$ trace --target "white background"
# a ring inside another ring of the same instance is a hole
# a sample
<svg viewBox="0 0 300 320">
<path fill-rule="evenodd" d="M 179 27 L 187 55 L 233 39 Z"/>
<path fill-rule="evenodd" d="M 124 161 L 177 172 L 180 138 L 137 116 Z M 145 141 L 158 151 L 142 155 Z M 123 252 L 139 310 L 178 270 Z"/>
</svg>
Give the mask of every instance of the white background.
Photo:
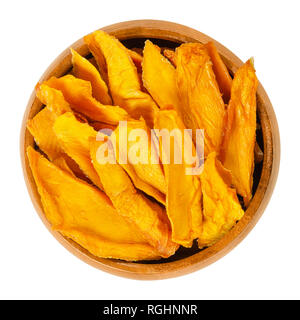
<svg viewBox="0 0 300 320">
<path fill-rule="evenodd" d="M 300 88 L 299 1 L 190 1 L 165 0 L 137 1 L 87 1 L 11 1 L 0 1 L 0 31 L 1 35 L 0 66 L 0 127 L 1 133 L 0 184 L 0 298 L 58 299 L 191 299 L 300 298 L 300 260 L 299 256 L 300 220 L 299 200 L 300 196 L 299 171 Z M 41 74 L 61 51 L 82 36 L 98 28 L 120 21 L 143 18 L 168 20 L 187 25 L 211 36 L 230 49 L 244 61 L 254 55 L 257 73 L 272 102 L 279 122 L 282 149 L 280 173 L 273 196 L 261 220 L 245 240 L 229 254 L 209 267 L 189 275 L 174 279 L 158 281 L 139 281 L 123 279 L 92 268 L 73 256 L 56 241 L 46 229 L 35 212 L 24 183 L 19 156 L 19 135 L 23 113 L 30 95 Z"/>
</svg>

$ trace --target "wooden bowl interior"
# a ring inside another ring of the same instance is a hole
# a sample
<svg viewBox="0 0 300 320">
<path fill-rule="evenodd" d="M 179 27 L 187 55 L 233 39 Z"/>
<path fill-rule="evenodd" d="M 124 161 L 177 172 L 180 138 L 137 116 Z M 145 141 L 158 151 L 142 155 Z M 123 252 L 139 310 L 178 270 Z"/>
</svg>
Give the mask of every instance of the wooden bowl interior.
<svg viewBox="0 0 300 320">
<path fill-rule="evenodd" d="M 255 165 L 253 191 L 254 196 L 242 219 L 219 241 L 211 247 L 199 250 L 196 243 L 189 249 L 181 247 L 173 257 L 156 261 L 127 262 L 118 260 L 98 258 L 93 255 L 73 241 L 52 230 L 50 225 L 44 215 L 40 199 L 25 153 L 28 144 L 37 148 L 31 135 L 26 129 L 26 122 L 41 110 L 42 105 L 33 93 L 28 104 L 24 117 L 21 133 L 21 155 L 25 179 L 33 203 L 42 220 L 48 229 L 55 237 L 60 242 L 70 251 L 86 262 L 98 268 L 111 273 L 131 278 L 142 279 L 158 279 L 171 277 L 194 271 L 211 263 L 225 254 L 241 241 L 256 223 L 269 199 L 276 179 L 279 161 L 279 137 L 276 119 L 271 105 L 261 85 L 259 85 L 257 96 L 257 141 L 264 154 L 263 162 Z M 143 22 L 133 21 L 110 26 L 103 29 L 119 38 L 127 48 L 143 48 L 145 40 L 149 39 L 154 43 L 162 47 L 174 49 L 183 42 L 200 42 L 204 43 L 213 40 L 199 32 L 183 26 L 165 22 L 149 21 Z M 58 77 L 71 72 L 71 56 L 68 48 L 55 60 L 42 77 L 40 81 L 45 80 L 54 75 Z M 242 62 L 227 49 L 215 42 L 218 49 L 232 76 Z M 70 46 L 88 58 L 92 56 L 82 39 Z M 276 143 L 276 165 L 274 165 L 274 139 Z M 270 185 L 271 172 L 273 176 L 272 184 Z M 145 22 L 145 29 L 140 27 Z"/>
</svg>

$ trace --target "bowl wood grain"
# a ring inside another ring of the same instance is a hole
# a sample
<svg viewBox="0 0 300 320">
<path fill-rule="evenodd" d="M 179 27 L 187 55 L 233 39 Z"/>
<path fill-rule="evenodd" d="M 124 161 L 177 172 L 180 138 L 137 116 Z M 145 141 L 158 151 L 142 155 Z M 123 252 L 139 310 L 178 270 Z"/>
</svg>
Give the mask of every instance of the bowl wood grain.
<svg viewBox="0 0 300 320">
<path fill-rule="evenodd" d="M 242 219 L 219 241 L 214 245 L 201 251 L 195 246 L 191 249 L 180 249 L 174 257 L 153 262 L 128 262 L 110 259 L 99 258 L 94 256 L 73 241 L 62 236 L 59 232 L 53 231 L 44 214 L 39 195 L 25 153 L 27 146 L 34 145 L 34 140 L 26 128 L 27 120 L 33 117 L 41 109 L 42 105 L 33 92 L 26 108 L 22 124 L 20 144 L 22 165 L 27 188 L 34 206 L 42 221 L 55 238 L 66 248 L 75 255 L 87 263 L 97 268 L 115 275 L 136 279 L 151 280 L 168 278 L 183 275 L 200 269 L 218 260 L 230 251 L 249 233 L 263 213 L 268 203 L 274 188 L 278 173 L 280 158 L 280 149 L 279 132 L 276 117 L 270 101 L 263 87 L 259 84 L 257 92 L 257 114 L 261 129 L 258 133 L 258 138 L 263 149 L 264 155 L 262 164 L 256 166 L 254 181 L 255 194 Z M 226 48 L 211 38 L 200 32 L 185 26 L 165 21 L 149 20 L 138 20 L 133 21 L 123 22 L 108 26 L 101 29 L 119 38 L 128 47 L 141 47 L 145 39 L 149 38 L 161 46 L 173 48 L 184 42 L 198 42 L 205 43 L 213 40 L 225 63 L 232 74 L 242 65 L 242 61 Z M 61 76 L 69 72 L 71 68 L 71 56 L 69 48 L 58 56 L 41 77 L 40 82 L 45 80 L 52 76 Z M 88 55 L 89 51 L 82 38 L 70 46 L 84 56 Z"/>
</svg>

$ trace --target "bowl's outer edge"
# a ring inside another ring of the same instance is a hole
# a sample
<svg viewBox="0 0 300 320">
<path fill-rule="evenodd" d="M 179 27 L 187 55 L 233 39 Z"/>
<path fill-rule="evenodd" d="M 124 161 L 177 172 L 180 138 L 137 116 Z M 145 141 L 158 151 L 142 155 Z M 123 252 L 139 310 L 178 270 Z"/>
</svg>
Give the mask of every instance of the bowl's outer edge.
<svg viewBox="0 0 300 320">
<path fill-rule="evenodd" d="M 216 244 L 192 256 L 173 262 L 157 264 L 144 264 L 125 262 L 114 260 L 98 258 L 92 255 L 71 240 L 67 239 L 57 232 L 52 230 L 50 225 L 45 217 L 28 162 L 26 155 L 26 147 L 34 141 L 26 129 L 26 123 L 37 111 L 41 105 L 35 97 L 34 91 L 30 98 L 23 119 L 20 138 L 20 153 L 24 176 L 28 191 L 34 206 L 42 221 L 55 238 L 72 253 L 87 263 L 97 268 L 115 275 L 140 280 L 153 280 L 169 278 L 187 274 L 200 269 L 218 260 L 234 248 L 251 230 L 260 218 L 270 199 L 277 179 L 280 159 L 280 142 L 278 125 L 272 105 L 263 87 L 260 83 L 257 92 L 259 106 L 259 114 L 263 122 L 262 127 L 264 139 L 264 160 L 261 180 L 253 199 L 242 220 Z M 198 31 L 182 25 L 166 21 L 152 20 L 135 20 L 114 24 L 101 29 L 112 34 L 121 40 L 139 37 L 140 38 L 148 37 L 169 40 L 177 42 L 193 42 L 198 41 L 203 43 L 214 41 L 227 66 L 234 73 L 238 67 L 242 65 L 242 61 L 226 48 L 215 40 Z M 69 70 L 71 66 L 69 47 L 58 56 L 41 77 L 40 82 L 54 75 L 60 76 Z M 88 50 L 82 38 L 70 46 L 83 55 L 87 54 Z"/>
</svg>

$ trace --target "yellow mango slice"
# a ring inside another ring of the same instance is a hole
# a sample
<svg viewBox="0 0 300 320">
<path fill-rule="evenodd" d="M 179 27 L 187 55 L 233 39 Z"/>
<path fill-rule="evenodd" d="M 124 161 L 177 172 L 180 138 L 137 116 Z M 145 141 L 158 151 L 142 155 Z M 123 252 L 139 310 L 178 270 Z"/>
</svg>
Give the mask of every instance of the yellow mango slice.
<svg viewBox="0 0 300 320">
<path fill-rule="evenodd" d="M 218 85 L 224 101 L 227 104 L 230 98 L 230 94 L 232 82 L 232 79 L 226 66 L 218 52 L 213 42 L 209 42 L 204 45 L 209 55 L 212 62 L 213 71 L 214 71 Z M 166 48 L 163 52 L 164 56 L 176 67 L 177 65 L 175 51 Z"/>
<path fill-rule="evenodd" d="M 44 84 L 38 84 L 36 87 L 36 95 L 41 102 L 46 105 L 34 118 L 28 121 L 27 126 L 28 129 L 33 136 L 40 149 L 47 155 L 49 159 L 57 163 L 60 167 L 70 171 L 78 177 L 86 180 L 86 177 L 75 162 L 67 155 L 61 147 L 59 142 L 53 130 L 53 126 L 57 117 L 67 112 L 71 112 L 71 109 L 69 105 L 65 100 L 61 92 Z M 75 114 L 76 118 L 78 117 L 82 118 L 83 115 Z"/>
<path fill-rule="evenodd" d="M 128 174 L 134 183 L 135 187 L 143 191 L 154 198 L 161 203 L 165 205 L 166 183 L 162 167 L 160 163 L 151 163 L 151 133 L 144 120 L 135 120 L 127 121 L 127 136 L 126 133 L 120 138 L 120 134 L 123 134 L 119 126 L 114 132 L 116 136 L 116 142 L 117 160 L 119 161 L 118 153 L 120 148 L 124 148 L 123 152 L 127 152 L 128 159 L 127 160 L 127 164 L 121 163 L 120 164 Z M 136 137 L 131 137 L 131 133 L 134 133 L 134 130 L 141 130 L 145 135 L 144 139 L 138 136 Z M 138 152 L 143 153 L 145 146 L 148 152 L 142 157 L 136 158 Z M 131 149 L 135 147 L 139 142 L 140 145 L 135 152 L 130 152 Z M 120 139 L 124 139 L 127 139 L 125 145 L 122 140 L 120 144 Z"/>
<path fill-rule="evenodd" d="M 176 75 L 175 68 L 171 64 L 160 52 L 160 48 L 154 45 L 151 41 L 147 40 L 145 44 L 143 56 L 143 82 L 144 86 L 148 91 L 161 109 L 170 105 L 176 110 L 180 109 L 180 104 L 178 96 L 178 92 L 176 84 Z"/>
<path fill-rule="evenodd" d="M 34 118 L 30 119 L 27 123 L 27 128 L 34 138 L 35 142 L 44 153 L 52 160 L 60 156 L 63 152 L 52 129 L 52 124 L 54 123 L 57 116 L 46 107 L 40 111 Z"/>
<path fill-rule="evenodd" d="M 57 118 L 53 126 L 53 130 L 58 140 L 60 145 L 66 154 L 74 160 L 89 179 L 97 186 L 101 189 L 103 188 L 100 180 L 91 162 L 89 148 L 89 138 L 92 137 L 96 138 L 97 132 L 90 126 L 88 124 L 79 122 L 72 113 L 68 112 Z"/>
<path fill-rule="evenodd" d="M 232 79 L 226 66 L 218 52 L 213 42 L 209 42 L 204 45 L 209 55 L 212 62 L 212 67 L 215 74 L 218 85 L 224 101 L 227 104 L 230 98 L 230 94 L 232 82 Z M 175 51 L 166 48 L 163 52 L 164 56 L 176 67 L 177 66 L 176 57 Z"/>
<path fill-rule="evenodd" d="M 151 245 L 156 248 L 162 257 L 168 257 L 174 254 L 178 246 L 171 241 L 171 234 L 170 229 L 164 209 L 161 206 L 147 198 L 140 192 L 136 190 L 127 174 L 121 166 L 115 163 L 103 162 L 102 154 L 98 152 L 100 147 L 107 142 L 97 141 L 91 141 L 91 157 L 93 161 L 93 164 L 102 182 L 105 192 L 109 197 L 120 215 L 124 217 L 128 221 L 136 226 L 142 233 L 146 241 Z"/>
<path fill-rule="evenodd" d="M 147 244 L 137 228 L 127 222 L 113 207 L 107 196 L 102 192 L 81 180 L 76 178 L 57 167 L 32 148 L 28 146 L 27 154 L 32 172 L 39 192 L 46 217 L 51 224 L 53 228 L 61 232 L 62 234 L 78 243 L 93 254 L 100 257 L 130 260 L 137 260 L 154 259 L 158 257 L 157 251 Z"/>
<path fill-rule="evenodd" d="M 89 49 L 95 58 L 95 59 L 100 70 L 104 70 L 103 71 L 102 73 L 107 84 L 108 82 L 107 67 L 105 59 L 95 39 L 95 32 L 84 37 L 84 42 L 88 45 Z M 142 71 L 142 57 L 139 53 L 137 48 L 136 48 L 132 50 L 125 47 L 124 48 L 127 52 L 135 65 L 138 71 Z"/>
<path fill-rule="evenodd" d="M 73 72 L 76 77 L 90 82 L 92 87 L 92 93 L 93 97 L 105 105 L 111 105 L 112 101 L 110 95 L 109 95 L 107 86 L 97 69 L 86 59 L 76 52 L 75 50 L 71 49 L 72 56 Z"/>
<path fill-rule="evenodd" d="M 94 37 L 93 33 L 84 37 L 84 41 L 87 45 L 90 51 L 95 59 L 99 69 L 100 75 L 107 85 L 109 81 L 108 80 L 107 68 L 105 59 L 99 47 L 98 47 Z"/>
<path fill-rule="evenodd" d="M 46 81 L 45 82 L 47 85 L 58 90 L 61 90 L 66 101 L 70 103 L 71 107 L 76 111 L 82 113 L 92 120 L 95 120 L 111 124 L 118 124 L 119 121 L 126 120 L 128 119 L 128 115 L 125 110 L 116 106 L 107 105 L 103 105 L 92 96 L 92 88 L 90 82 L 77 78 L 71 75 L 67 75 L 60 78 L 53 77 Z"/>
<path fill-rule="evenodd" d="M 72 227 L 59 230 L 63 235 L 73 240 L 85 248 L 94 255 L 99 257 L 117 259 L 128 261 L 152 260 L 156 260 L 160 259 L 159 253 L 152 247 L 146 243 L 140 242 L 141 240 L 137 243 L 128 241 L 127 244 L 121 236 L 119 241 L 124 241 L 120 243 L 116 241 L 107 240 L 102 238 L 96 234 L 84 231 L 80 228 L 76 228 Z M 130 230 L 131 233 L 137 230 Z M 113 229 L 112 232 L 116 232 Z"/>
<path fill-rule="evenodd" d="M 151 144 L 153 143 L 151 140 L 151 133 L 144 120 L 143 119 L 135 121 L 129 121 L 126 123 L 129 137 L 133 130 L 143 130 L 147 134 L 148 140 L 148 153 L 146 156 L 146 164 L 140 163 L 134 163 L 134 159 L 135 153 L 128 152 L 128 157 L 129 163 L 133 163 L 134 168 L 138 176 L 147 183 L 151 185 L 162 193 L 166 195 L 166 183 L 161 163 L 156 164 L 151 162 Z M 134 147 L 136 140 L 132 141 L 131 138 L 128 142 L 128 148 Z M 159 151 L 158 150 L 154 150 L 154 153 Z"/>
<path fill-rule="evenodd" d="M 212 63 L 205 47 L 199 43 L 185 43 L 176 49 L 176 60 L 177 64 L 176 73 L 177 85 L 181 102 L 181 111 L 179 113 L 185 125 L 189 129 L 204 129 L 205 140 L 204 138 L 205 154 L 208 154 L 213 151 L 219 152 L 223 136 L 225 111 L 225 107 L 212 67 Z"/>
<path fill-rule="evenodd" d="M 223 167 L 221 163 L 216 157 L 216 153 L 210 153 L 204 163 L 204 170 L 200 176 L 203 198 L 203 230 L 198 240 L 198 244 L 200 248 L 212 245 L 234 226 L 236 222 L 242 218 L 244 212 L 237 198 L 236 190 L 230 187 L 231 181 L 231 177 L 230 172 Z"/>
<path fill-rule="evenodd" d="M 138 119 L 142 116 L 150 128 L 152 128 L 155 114 L 155 112 L 159 109 L 149 94 L 142 92 L 137 70 L 126 48 L 115 38 L 100 30 L 95 32 L 94 34 L 95 43 L 104 56 L 106 61 L 109 81 L 109 87 L 114 103 L 125 109 L 133 119 Z"/>
<path fill-rule="evenodd" d="M 166 129 L 170 132 L 175 129 L 179 130 L 182 136 L 182 141 L 178 136 L 170 141 L 170 155 L 169 164 L 163 162 L 164 170 L 167 183 L 166 208 L 167 214 L 171 223 L 172 229 L 172 240 L 186 247 L 191 247 L 193 240 L 199 236 L 202 230 L 201 190 L 199 177 L 195 175 L 187 175 L 187 168 L 191 168 L 192 164 L 186 163 L 183 157 L 185 144 L 183 139 L 185 127 L 175 110 L 160 110 L 155 121 L 155 128 L 161 130 Z M 182 163 L 177 163 L 174 158 L 181 143 Z M 167 152 L 166 148 L 162 148 L 162 153 Z"/>
<path fill-rule="evenodd" d="M 31 119 L 27 123 L 27 127 L 30 132 L 34 138 L 35 142 L 44 153 L 52 160 L 56 158 L 61 156 L 63 152 L 61 148 L 53 131 L 52 127 L 54 123 L 56 118 L 63 113 L 71 110 L 68 103 L 65 101 L 63 96 L 61 92 L 52 88 L 51 88 L 44 84 L 38 84 L 36 88 L 36 92 L 37 96 L 42 103 L 46 105 L 42 110 Z"/>
<path fill-rule="evenodd" d="M 254 163 L 254 151 L 256 136 L 256 93 L 258 82 L 252 62 L 249 59 L 235 74 L 232 85 L 231 94 L 231 98 L 228 107 L 228 111 L 226 127 L 222 152 L 222 158 L 224 166 L 232 172 L 233 178 L 233 183 L 239 195 L 243 196 L 245 205 L 247 206 L 252 196 L 252 190 Z"/>
<path fill-rule="evenodd" d="M 57 115 L 60 115 L 71 110 L 69 103 L 65 100 L 63 95 L 61 92 L 50 87 L 45 84 L 37 84 L 36 88 L 36 95 L 38 99 L 52 111 Z"/>
</svg>

